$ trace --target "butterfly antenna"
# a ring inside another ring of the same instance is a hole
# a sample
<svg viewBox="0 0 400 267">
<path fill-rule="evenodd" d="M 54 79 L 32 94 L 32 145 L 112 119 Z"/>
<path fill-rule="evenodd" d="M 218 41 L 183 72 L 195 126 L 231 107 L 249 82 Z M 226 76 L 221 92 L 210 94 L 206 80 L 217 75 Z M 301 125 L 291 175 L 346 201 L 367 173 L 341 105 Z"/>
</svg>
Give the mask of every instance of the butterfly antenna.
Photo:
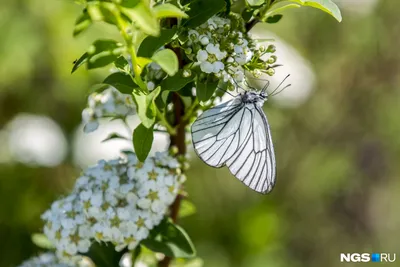
<svg viewBox="0 0 400 267">
<path fill-rule="evenodd" d="M 291 84 L 289 84 L 287 85 L 277 92 L 270 95 L 270 96 L 274 96 L 280 93 L 285 89 L 291 86 Z"/>
<path fill-rule="evenodd" d="M 229 92 L 228 91 L 217 86 L 217 90 L 218 89 L 225 92 L 226 93 L 233 97 L 236 97 Z"/>
<path fill-rule="evenodd" d="M 271 95 L 276 95 L 275 93 L 285 81 L 286 81 L 289 76 L 290 78 L 290 74 L 288 74 L 276 88 L 276 89 L 271 92 L 270 95 L 273 96 Z M 286 86 L 277 93 L 279 93 L 285 89 L 286 88 L 290 86 L 290 84 Z"/>
<path fill-rule="evenodd" d="M 261 92 L 262 93 L 264 94 L 268 88 L 270 84 L 270 81 L 268 80 L 266 80 L 266 83 L 262 89 Z"/>
</svg>

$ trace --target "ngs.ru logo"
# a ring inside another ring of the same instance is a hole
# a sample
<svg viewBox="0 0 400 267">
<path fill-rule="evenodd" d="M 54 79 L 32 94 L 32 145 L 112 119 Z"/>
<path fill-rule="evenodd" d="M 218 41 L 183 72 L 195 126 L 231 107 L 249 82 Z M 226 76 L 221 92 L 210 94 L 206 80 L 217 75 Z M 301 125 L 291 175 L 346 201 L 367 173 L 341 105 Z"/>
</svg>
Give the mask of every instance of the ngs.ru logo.
<svg viewBox="0 0 400 267">
<path fill-rule="evenodd" d="M 394 253 L 341 253 L 340 256 L 340 261 L 343 262 L 395 262 L 396 258 L 396 254 Z"/>
</svg>

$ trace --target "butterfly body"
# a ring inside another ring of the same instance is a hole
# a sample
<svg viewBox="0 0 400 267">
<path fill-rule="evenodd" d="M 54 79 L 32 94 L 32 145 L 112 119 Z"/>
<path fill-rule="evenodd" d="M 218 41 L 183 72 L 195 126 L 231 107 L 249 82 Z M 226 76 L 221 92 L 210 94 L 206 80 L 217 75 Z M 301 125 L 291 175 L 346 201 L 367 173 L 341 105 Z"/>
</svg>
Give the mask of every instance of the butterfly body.
<svg viewBox="0 0 400 267">
<path fill-rule="evenodd" d="M 267 99 L 267 97 L 263 92 L 261 93 L 250 92 L 246 92 L 244 93 L 239 95 L 241 98 L 243 103 L 247 104 L 250 103 L 256 103 L 262 106 Z"/>
<path fill-rule="evenodd" d="M 199 157 L 207 164 L 213 167 L 218 167 L 227 166 L 232 174 L 238 179 L 255 191 L 262 193 L 267 193 L 271 191 L 275 183 L 276 171 L 276 167 L 274 151 L 268 121 L 262 109 L 263 103 L 268 99 L 264 92 L 258 93 L 250 91 L 240 94 L 231 100 L 205 111 L 192 125 L 192 137 L 195 150 Z"/>
</svg>

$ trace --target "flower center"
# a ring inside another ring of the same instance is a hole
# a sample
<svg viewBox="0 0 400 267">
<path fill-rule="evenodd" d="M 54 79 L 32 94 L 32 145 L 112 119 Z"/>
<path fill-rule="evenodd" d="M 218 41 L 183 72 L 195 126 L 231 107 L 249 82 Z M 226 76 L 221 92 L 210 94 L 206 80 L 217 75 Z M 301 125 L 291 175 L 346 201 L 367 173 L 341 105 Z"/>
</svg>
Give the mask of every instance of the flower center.
<svg viewBox="0 0 400 267">
<path fill-rule="evenodd" d="M 215 55 L 213 54 L 208 54 L 207 62 L 208 61 L 211 63 L 215 63 L 213 62 L 217 61 L 217 59 Z"/>
</svg>

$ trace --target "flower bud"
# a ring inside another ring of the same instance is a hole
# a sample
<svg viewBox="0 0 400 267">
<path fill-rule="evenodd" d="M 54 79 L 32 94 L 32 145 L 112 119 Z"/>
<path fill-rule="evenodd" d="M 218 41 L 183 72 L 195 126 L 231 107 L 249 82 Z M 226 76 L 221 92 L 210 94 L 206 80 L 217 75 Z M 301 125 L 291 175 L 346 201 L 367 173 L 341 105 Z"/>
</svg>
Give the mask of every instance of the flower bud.
<svg viewBox="0 0 400 267">
<path fill-rule="evenodd" d="M 171 146 L 170 149 L 170 151 L 169 151 L 172 156 L 173 156 L 177 155 L 179 151 L 177 146 Z"/>
<path fill-rule="evenodd" d="M 273 55 L 266 61 L 270 64 L 272 64 L 276 62 L 277 58 L 275 55 Z"/>
<path fill-rule="evenodd" d="M 269 53 L 274 53 L 276 51 L 276 47 L 273 45 L 269 45 L 267 51 Z"/>
<path fill-rule="evenodd" d="M 187 78 L 191 76 L 191 70 L 187 69 L 186 68 L 183 72 L 183 77 Z"/>
<path fill-rule="evenodd" d="M 184 52 L 185 50 L 185 54 L 189 55 L 190 54 L 192 53 L 192 48 L 188 47 L 190 48 L 185 48 Z"/>
<path fill-rule="evenodd" d="M 273 76 L 275 74 L 275 70 L 272 68 L 270 68 L 266 70 L 266 72 L 269 76 Z"/>
<path fill-rule="evenodd" d="M 176 48 L 180 46 L 178 41 L 176 40 L 175 40 L 171 42 L 171 46 L 174 48 Z"/>
<path fill-rule="evenodd" d="M 254 69 L 252 73 L 254 77 L 259 78 L 261 75 L 262 74 L 260 70 L 259 69 L 255 69 L 255 71 Z"/>
</svg>

